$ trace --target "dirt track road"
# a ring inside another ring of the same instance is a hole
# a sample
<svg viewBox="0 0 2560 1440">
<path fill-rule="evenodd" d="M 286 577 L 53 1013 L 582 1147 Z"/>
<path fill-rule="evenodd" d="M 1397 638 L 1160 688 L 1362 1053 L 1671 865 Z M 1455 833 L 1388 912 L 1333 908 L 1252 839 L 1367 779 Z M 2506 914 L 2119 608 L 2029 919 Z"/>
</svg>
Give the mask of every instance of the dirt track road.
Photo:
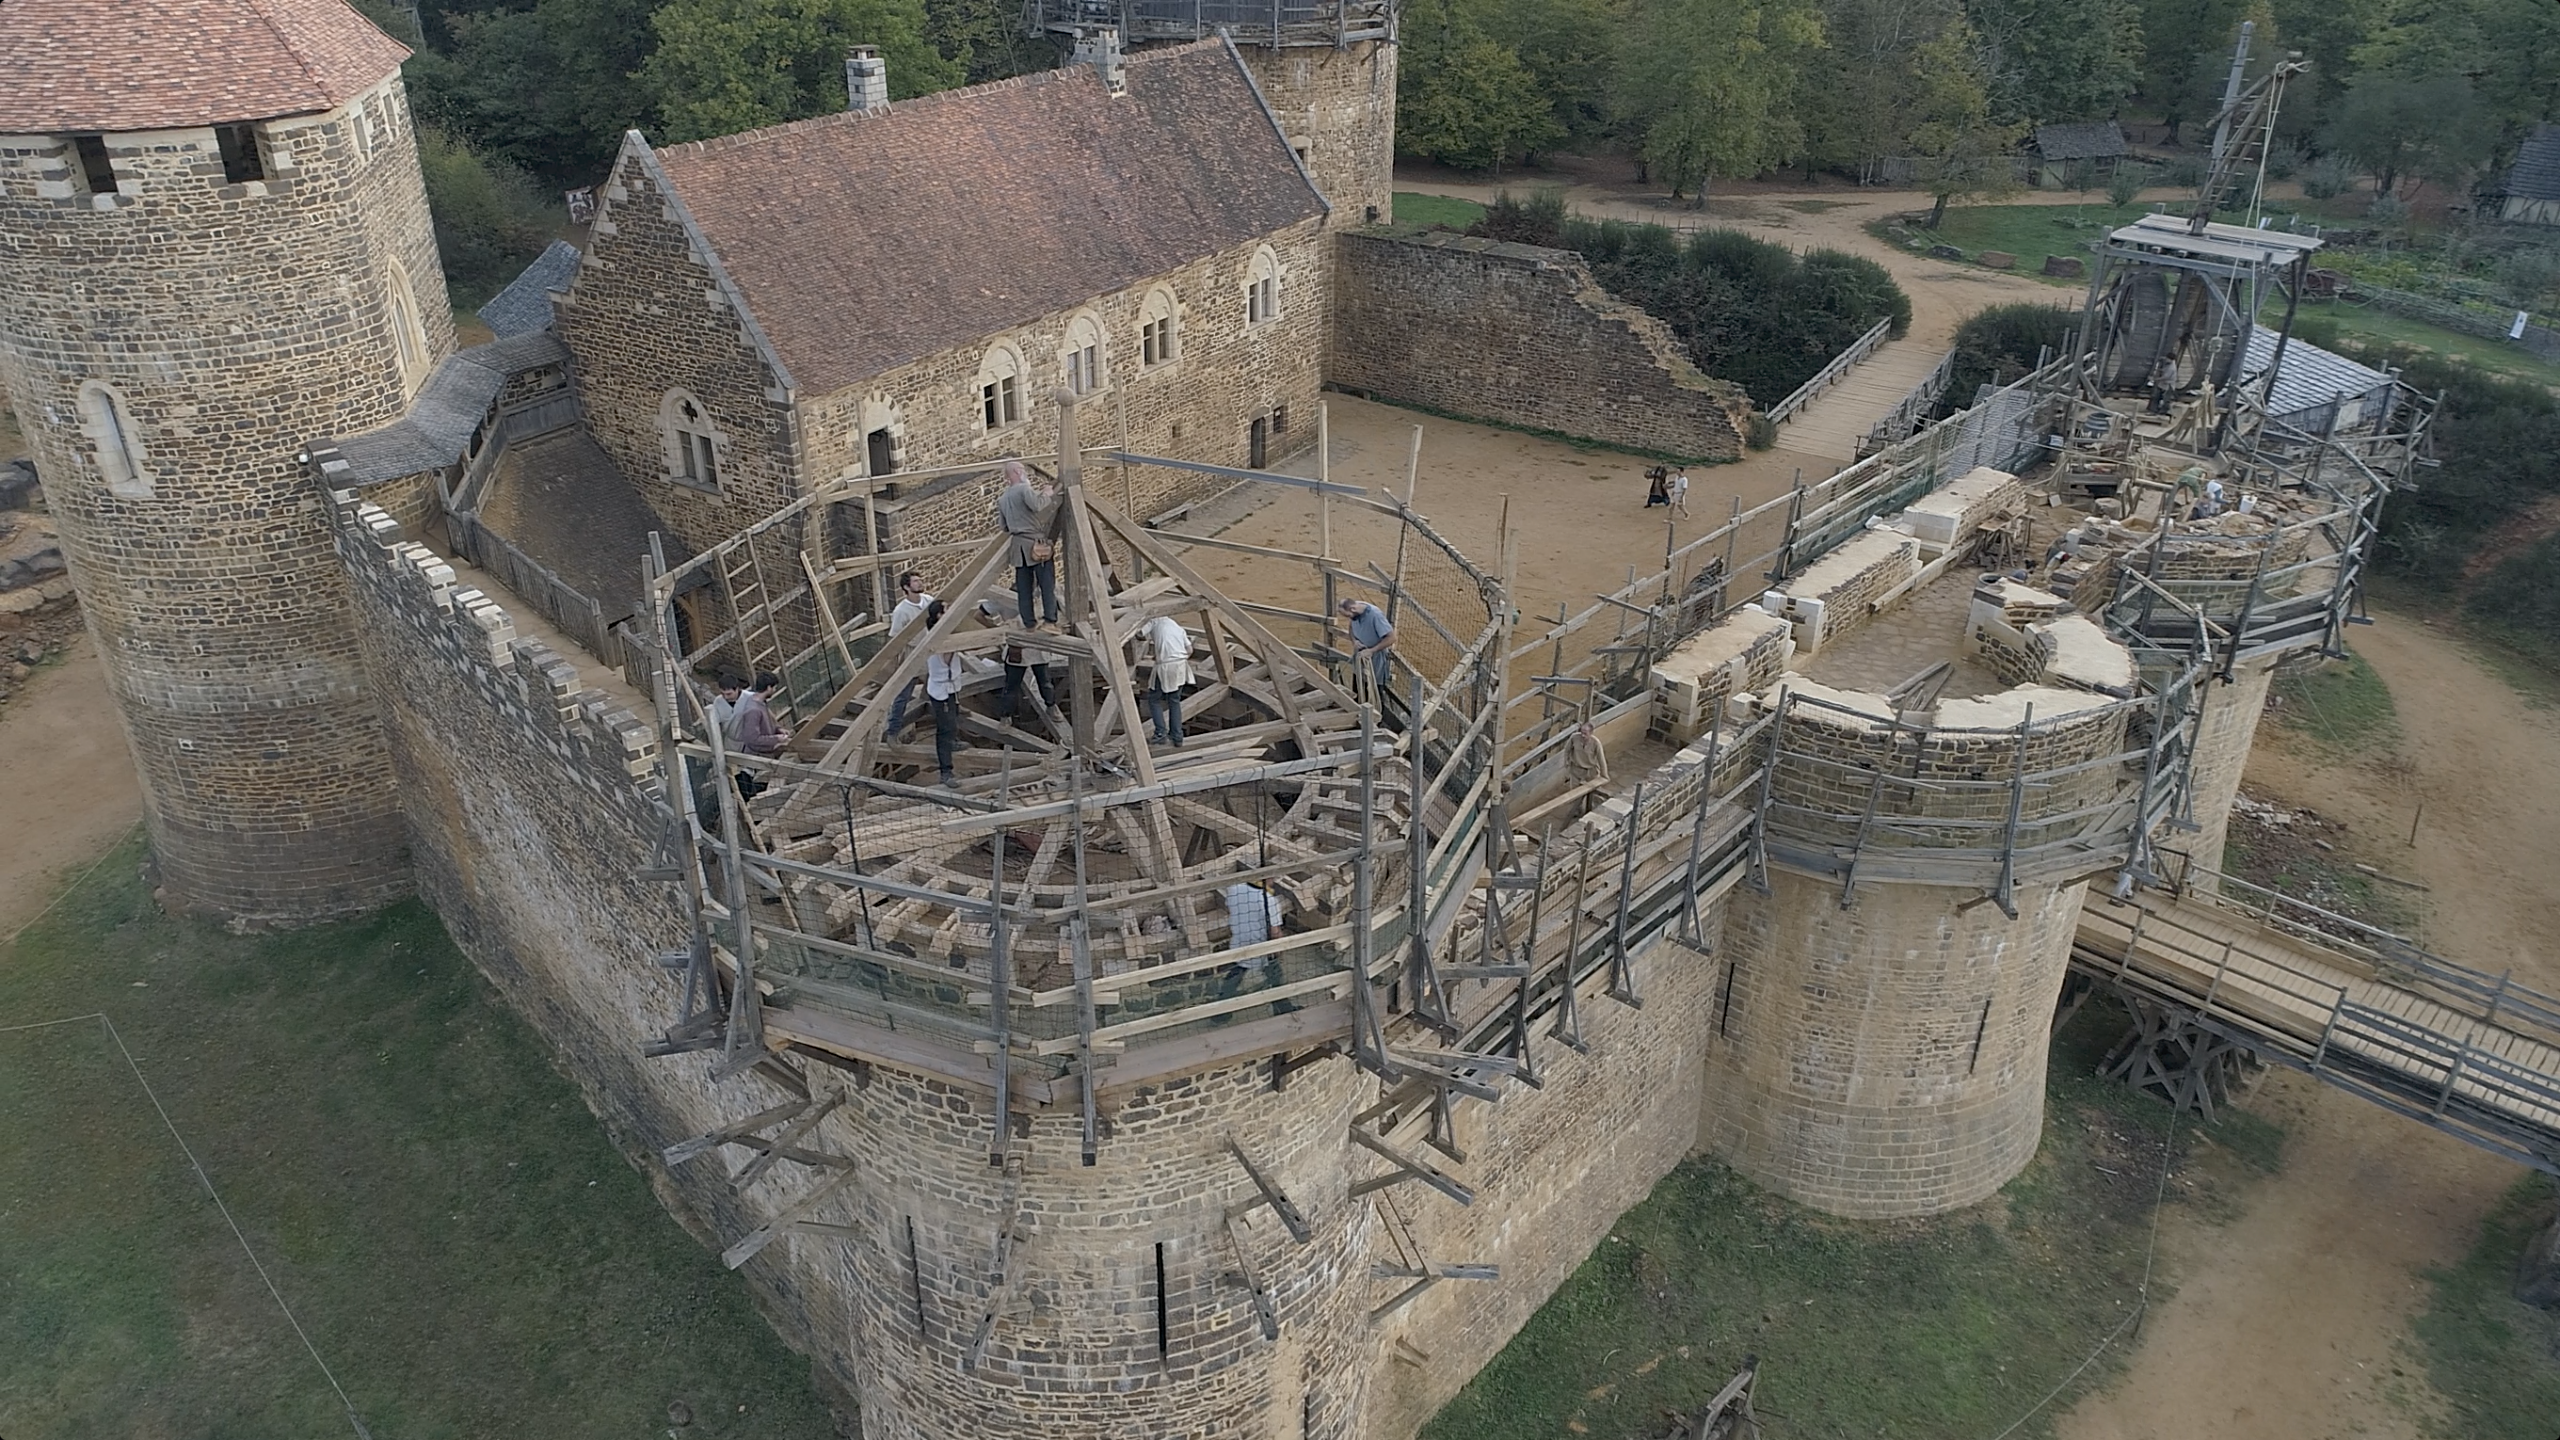
<svg viewBox="0 0 2560 1440">
<path fill-rule="evenodd" d="M 2188 1440 L 2192 1437 L 2278 1435 L 2306 1440 L 2418 1440 L 2443 1403 L 2422 1378 L 2408 1326 L 2427 1301 L 2424 1271 L 2456 1260 L 2522 1168 L 2299 1076 L 2275 1072 L 2252 1104 L 2290 1130 L 2283 1171 L 2253 1191 L 2241 1217 L 2219 1227 L 2175 1209 L 2163 1231 L 2164 1259 L 2179 1292 L 2149 1319 L 2127 1374 L 2063 1418 L 2061 1440 Z M 2396 751 L 2338 757 L 2272 724 L 2262 729 L 2248 772 L 2253 786 L 2349 824 L 2353 847 L 2369 862 L 2427 884 L 2428 940 L 2441 953 L 2492 973 L 2513 966 L 2519 981 L 2560 994 L 2560 888 L 2553 885 L 2560 848 L 2560 712 L 2535 708 L 2436 628 L 2387 611 L 2350 641 L 2391 687 L 2404 735 Z M 2416 848 L 2404 844 L 2419 799 L 2427 806 Z"/>
<path fill-rule="evenodd" d="M 84 869 L 141 819 L 141 796 L 130 753 L 110 700 L 102 668 L 85 635 L 75 641 L 64 659 L 38 673 L 0 714 L 0 938 L 13 934 L 52 901 L 64 881 Z"/>
</svg>

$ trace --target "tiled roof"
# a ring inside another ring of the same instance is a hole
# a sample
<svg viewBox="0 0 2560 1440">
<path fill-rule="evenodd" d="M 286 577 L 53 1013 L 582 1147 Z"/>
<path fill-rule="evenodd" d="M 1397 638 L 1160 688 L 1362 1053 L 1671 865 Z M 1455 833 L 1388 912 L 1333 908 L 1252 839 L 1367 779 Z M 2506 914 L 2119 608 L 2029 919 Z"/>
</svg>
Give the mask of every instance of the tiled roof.
<svg viewBox="0 0 2560 1440">
<path fill-rule="evenodd" d="M 0 133 L 117 132 L 212 125 L 332 110 L 393 74 L 410 52 L 340 0 L 0 0 Z"/>
<path fill-rule="evenodd" d="M 2266 404 L 2268 413 L 2282 418 L 2325 405 L 2342 395 L 2358 399 L 2392 384 L 2392 376 L 2306 342 L 2297 336 L 2286 342 L 2283 363 Z M 2273 361 L 2278 334 L 2264 327 L 2252 327 L 2240 370 L 2254 382 Z"/>
<path fill-rule="evenodd" d="M 1323 213 L 1325 207 L 1229 45 L 1212 40 L 1127 57 L 1124 95 L 1110 95 L 1094 68 L 1082 64 L 898 103 L 881 112 L 838 114 L 656 152 L 663 173 L 799 387 L 823 395 L 893 367 L 1122 288 Z"/>
<path fill-rule="evenodd" d="M 575 273 L 581 252 L 566 240 L 555 240 L 517 277 L 475 313 L 500 338 L 550 328 L 555 317 L 547 294 L 567 289 Z"/>
<path fill-rule="evenodd" d="M 2111 120 L 2061 123 L 2038 126 L 2034 132 L 2033 145 L 2038 155 L 2045 160 L 2072 160 L 2122 157 L 2128 153 L 2127 141 L 2117 121 Z"/>
<path fill-rule="evenodd" d="M 347 469 L 328 472 L 331 486 L 374 483 L 441 468 L 458 460 L 510 376 L 566 361 L 569 352 L 555 335 L 544 329 L 459 351 L 445 359 L 420 389 L 402 418 L 378 429 L 334 441 Z"/>
<path fill-rule="evenodd" d="M 2536 200 L 2560 200 L 2560 124 L 2545 123 L 2536 126 L 2523 143 L 2502 188 L 2504 195 Z"/>
</svg>

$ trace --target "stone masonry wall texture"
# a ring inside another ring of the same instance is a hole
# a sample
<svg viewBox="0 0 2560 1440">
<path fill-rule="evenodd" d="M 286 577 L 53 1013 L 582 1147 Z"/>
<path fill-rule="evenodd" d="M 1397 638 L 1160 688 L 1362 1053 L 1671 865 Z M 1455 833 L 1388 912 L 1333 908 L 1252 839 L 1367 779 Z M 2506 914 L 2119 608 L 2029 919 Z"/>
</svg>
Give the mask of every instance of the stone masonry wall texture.
<svg viewBox="0 0 2560 1440">
<path fill-rule="evenodd" d="M 1706 377 L 1687 360 L 1662 322 L 1606 295 L 1579 256 L 1565 251 L 1437 233 L 1408 237 L 1345 231 L 1338 243 L 1333 351 L 1327 381 L 1342 388 L 1456 415 L 1565 434 L 1631 450 L 1718 461 L 1739 458 L 1750 403 L 1735 386 Z"/>
<path fill-rule="evenodd" d="M 1392 220 L 1393 141 L 1399 53 L 1394 43 L 1362 42 L 1337 49 L 1281 48 L 1251 44 L 1251 36 L 1239 36 L 1238 48 L 1281 129 L 1331 206 L 1337 227 Z"/>
<path fill-rule="evenodd" d="M 367 687 L 318 495 L 296 453 L 314 437 L 367 430 L 401 415 L 411 391 L 454 343 L 403 94 L 396 76 L 337 112 L 262 123 L 268 179 L 227 183 L 211 128 L 107 136 L 119 191 L 89 195 L 66 136 L 0 137 L 0 375 L 34 451 L 144 786 L 154 852 L 171 901 L 257 925 L 359 913 L 404 892 L 408 881 L 376 696 Z M 80 387 L 96 380 L 120 394 L 149 485 L 109 486 L 81 413 Z M 394 264 L 413 289 L 423 362 L 403 370 L 391 319 Z"/>
<path fill-rule="evenodd" d="M 1988 903 L 1959 908 L 1980 893 L 1952 886 L 1862 885 L 1853 908 L 1841 908 L 1838 882 L 1772 869 L 1770 895 L 1736 891 L 1723 934 L 1730 998 L 1709 1041 L 1703 1138 L 1728 1164 L 1791 1199 L 1843 1216 L 1873 1218 L 1939 1213 L 1988 1197 L 2027 1164 L 2040 1140 L 2049 1021 L 2067 964 L 2085 884 L 2020 887 L 2015 921 Z"/>
</svg>

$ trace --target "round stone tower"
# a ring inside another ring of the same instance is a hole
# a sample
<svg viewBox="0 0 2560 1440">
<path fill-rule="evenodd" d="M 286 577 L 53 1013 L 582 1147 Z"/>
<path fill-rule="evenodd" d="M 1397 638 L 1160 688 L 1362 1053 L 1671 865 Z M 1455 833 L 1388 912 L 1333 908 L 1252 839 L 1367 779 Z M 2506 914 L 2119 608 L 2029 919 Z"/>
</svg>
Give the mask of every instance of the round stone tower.
<svg viewBox="0 0 2560 1440">
<path fill-rule="evenodd" d="M 1768 893 L 1735 892 L 1725 932 L 1726 979 L 1709 1060 L 1703 1139 L 1737 1169 L 1792 1199 L 1835 1214 L 1865 1218 L 1939 1213 L 1988 1197 L 2032 1160 L 2040 1139 L 2049 1030 L 2090 872 L 2127 842 L 2131 812 L 2123 753 L 2129 703 L 2036 685 L 1945 703 L 1919 721 L 1878 695 L 1834 691 L 1790 677 L 1773 734 L 1776 773 L 1768 795 Z"/>
<path fill-rule="evenodd" d="M 365 431 L 398 418 L 454 340 L 399 68 L 407 52 L 337 0 L 178 0 L 103 8 L 80 0 L 13 0 L 0 10 L 0 376 L 35 458 L 141 774 L 159 872 L 172 902 L 248 925 L 293 924 L 364 911 L 404 891 L 408 871 L 382 719 L 360 668 L 344 583 L 301 449 L 316 437 Z"/>
</svg>

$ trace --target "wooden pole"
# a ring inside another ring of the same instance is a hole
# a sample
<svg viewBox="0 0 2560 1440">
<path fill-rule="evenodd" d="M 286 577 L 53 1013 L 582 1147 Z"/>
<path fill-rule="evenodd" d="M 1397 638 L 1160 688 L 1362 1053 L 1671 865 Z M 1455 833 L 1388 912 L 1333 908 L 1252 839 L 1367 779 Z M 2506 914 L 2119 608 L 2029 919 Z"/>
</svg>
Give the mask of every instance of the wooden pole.
<svg viewBox="0 0 2560 1440">
<path fill-rule="evenodd" d="M 1388 596 L 1387 613 L 1391 628 L 1396 620 L 1403 587 L 1411 525 L 1410 520 L 1414 498 L 1417 490 L 1419 458 L 1424 428 L 1417 424 L 1413 428 L 1408 465 L 1408 476 L 1402 506 L 1402 524 L 1399 530 L 1393 579 Z"/>
</svg>

